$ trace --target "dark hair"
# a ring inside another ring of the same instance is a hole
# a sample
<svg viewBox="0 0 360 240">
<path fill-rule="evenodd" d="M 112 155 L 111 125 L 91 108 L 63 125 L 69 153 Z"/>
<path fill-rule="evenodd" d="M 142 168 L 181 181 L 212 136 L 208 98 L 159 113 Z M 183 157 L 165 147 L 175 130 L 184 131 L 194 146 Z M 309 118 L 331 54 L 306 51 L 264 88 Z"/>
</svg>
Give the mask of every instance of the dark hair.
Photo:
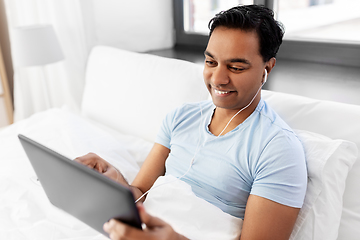
<svg viewBox="0 0 360 240">
<path fill-rule="evenodd" d="M 256 31 L 259 37 L 260 53 L 262 55 L 264 62 L 268 61 L 273 57 L 275 57 L 282 42 L 282 38 L 284 33 L 284 29 L 281 23 L 275 20 L 273 11 L 270 9 L 260 5 L 240 5 L 219 13 L 215 15 L 215 17 L 211 19 L 208 25 L 210 32 L 209 37 L 217 26 L 221 26 L 225 27 L 230 28 L 240 29 L 246 31 Z"/>
</svg>

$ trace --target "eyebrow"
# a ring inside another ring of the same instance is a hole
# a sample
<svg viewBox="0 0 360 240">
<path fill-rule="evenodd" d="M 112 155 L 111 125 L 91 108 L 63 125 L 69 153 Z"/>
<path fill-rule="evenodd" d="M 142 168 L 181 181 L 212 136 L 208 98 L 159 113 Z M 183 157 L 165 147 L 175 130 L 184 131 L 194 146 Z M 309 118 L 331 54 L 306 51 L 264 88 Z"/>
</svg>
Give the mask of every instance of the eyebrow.
<svg viewBox="0 0 360 240">
<path fill-rule="evenodd" d="M 214 58 L 212 54 L 206 50 L 204 51 L 204 55 L 206 55 L 212 58 Z"/>
<path fill-rule="evenodd" d="M 232 59 L 227 60 L 228 62 L 235 63 L 244 63 L 250 65 L 252 65 L 249 63 L 251 62 L 246 59 L 242 58 L 234 58 Z M 213 55 L 209 52 L 206 49 L 204 52 L 204 55 L 206 55 L 210 57 L 215 59 Z"/>
</svg>

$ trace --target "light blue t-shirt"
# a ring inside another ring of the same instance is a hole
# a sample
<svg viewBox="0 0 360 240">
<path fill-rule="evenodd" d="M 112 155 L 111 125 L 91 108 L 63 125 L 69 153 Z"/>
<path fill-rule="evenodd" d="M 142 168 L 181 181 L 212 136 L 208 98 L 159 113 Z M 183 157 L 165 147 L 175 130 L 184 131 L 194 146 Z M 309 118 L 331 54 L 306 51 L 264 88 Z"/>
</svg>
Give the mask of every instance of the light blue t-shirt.
<svg viewBox="0 0 360 240">
<path fill-rule="evenodd" d="M 170 153 L 166 161 L 166 175 L 170 174 L 176 177 L 181 177 L 189 168 L 191 160 L 195 156 L 193 165 L 187 174 L 181 179 L 190 185 L 197 196 L 209 202 L 235 217 L 244 218 L 245 209 L 249 194 L 254 194 L 291 207 L 301 208 L 304 200 L 307 182 L 307 172 L 303 147 L 298 138 L 286 123 L 261 99 L 256 109 L 246 120 L 231 131 L 219 137 L 214 136 L 208 129 L 215 107 L 212 101 L 186 104 L 174 110 L 166 116 L 157 137 L 156 142 L 170 149 Z"/>
</svg>

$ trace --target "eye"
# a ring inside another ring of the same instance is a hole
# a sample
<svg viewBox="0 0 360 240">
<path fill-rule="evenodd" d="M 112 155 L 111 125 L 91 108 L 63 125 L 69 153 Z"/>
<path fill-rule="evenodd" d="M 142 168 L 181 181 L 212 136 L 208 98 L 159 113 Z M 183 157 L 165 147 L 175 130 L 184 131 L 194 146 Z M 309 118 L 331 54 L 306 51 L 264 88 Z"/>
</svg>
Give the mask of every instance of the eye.
<svg viewBox="0 0 360 240">
<path fill-rule="evenodd" d="M 239 67 L 229 66 L 229 69 L 234 72 L 240 72 L 245 70 L 245 68 L 241 67 Z"/>
<path fill-rule="evenodd" d="M 211 67 L 216 66 L 216 62 L 211 60 L 206 59 L 205 62 L 207 66 Z"/>
</svg>

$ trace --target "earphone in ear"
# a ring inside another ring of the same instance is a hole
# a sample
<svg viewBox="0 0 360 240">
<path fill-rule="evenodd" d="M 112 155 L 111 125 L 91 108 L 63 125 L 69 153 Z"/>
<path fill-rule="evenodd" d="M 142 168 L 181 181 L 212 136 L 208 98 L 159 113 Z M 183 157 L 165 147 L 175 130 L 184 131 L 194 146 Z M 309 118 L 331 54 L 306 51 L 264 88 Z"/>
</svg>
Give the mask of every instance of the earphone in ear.
<svg viewBox="0 0 360 240">
<path fill-rule="evenodd" d="M 264 85 L 266 83 L 268 75 L 267 71 L 265 68 L 265 73 L 264 80 L 262 85 Z"/>
</svg>

